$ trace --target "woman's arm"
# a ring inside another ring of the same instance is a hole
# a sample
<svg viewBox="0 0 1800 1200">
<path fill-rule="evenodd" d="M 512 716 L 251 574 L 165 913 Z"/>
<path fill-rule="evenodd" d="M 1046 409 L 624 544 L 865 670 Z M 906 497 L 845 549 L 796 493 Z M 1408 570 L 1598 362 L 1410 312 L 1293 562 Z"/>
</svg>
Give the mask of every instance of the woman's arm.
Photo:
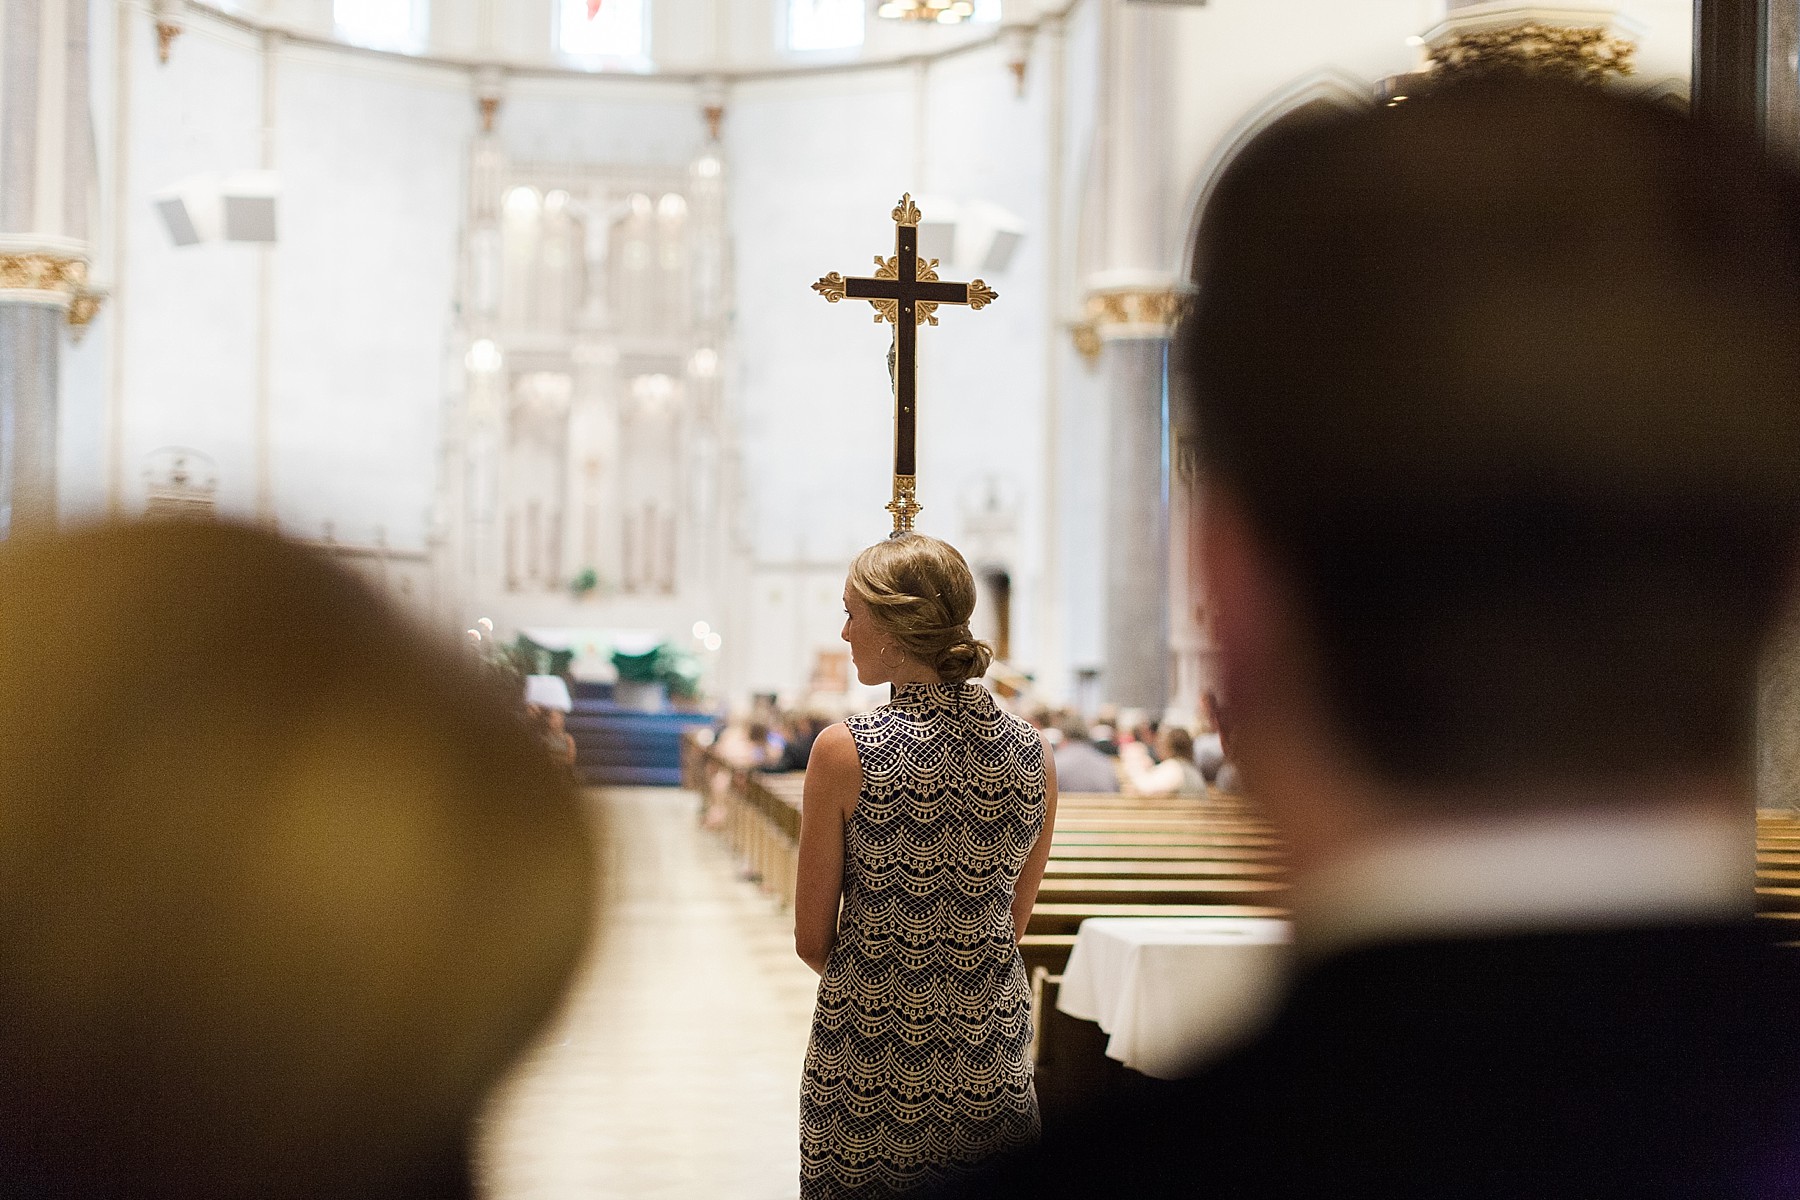
<svg viewBox="0 0 1800 1200">
<path fill-rule="evenodd" d="M 1052 844 L 1058 796 L 1058 784 L 1053 754 L 1046 741 L 1043 747 L 1043 759 L 1045 767 L 1046 802 L 1043 827 L 1022 869 L 1016 885 L 1012 907 L 1012 915 L 1016 940 L 1024 936 L 1046 867 Z"/>
<path fill-rule="evenodd" d="M 813 747 L 805 774 L 795 904 L 795 939 L 797 955 L 817 972 L 822 974 L 836 937 L 842 886 L 844 851 L 844 823 L 860 791 L 861 773 L 853 736 L 844 724 L 834 724 L 820 734 Z"/>
</svg>

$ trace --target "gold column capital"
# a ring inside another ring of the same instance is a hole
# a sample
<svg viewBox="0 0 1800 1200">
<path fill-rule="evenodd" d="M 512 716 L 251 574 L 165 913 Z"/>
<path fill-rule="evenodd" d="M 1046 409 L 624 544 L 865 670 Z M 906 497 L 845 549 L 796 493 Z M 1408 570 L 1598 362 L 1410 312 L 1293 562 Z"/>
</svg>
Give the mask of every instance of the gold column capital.
<svg viewBox="0 0 1800 1200">
<path fill-rule="evenodd" d="M 0 238 L 0 301 L 48 304 L 61 309 L 67 314 L 70 325 L 79 328 L 89 323 L 97 312 L 105 296 L 104 290 L 90 285 L 89 262 L 85 248 L 50 240 L 39 242 Z"/>
<path fill-rule="evenodd" d="M 1085 299 L 1081 318 L 1071 323 L 1070 330 L 1075 346 L 1090 362 L 1097 359 L 1105 341 L 1131 337 L 1169 337 L 1190 295 L 1185 288 L 1173 285 L 1096 288 Z"/>
</svg>

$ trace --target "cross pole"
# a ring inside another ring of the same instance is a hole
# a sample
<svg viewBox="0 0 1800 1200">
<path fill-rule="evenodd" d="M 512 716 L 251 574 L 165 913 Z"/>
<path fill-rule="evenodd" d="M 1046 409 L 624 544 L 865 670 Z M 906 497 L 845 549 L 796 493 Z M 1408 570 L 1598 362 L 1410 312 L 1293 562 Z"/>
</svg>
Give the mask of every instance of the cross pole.
<svg viewBox="0 0 1800 1200">
<path fill-rule="evenodd" d="M 895 256 L 888 258 L 875 256 L 875 276 L 846 278 L 834 271 L 810 285 L 832 304 L 844 299 L 866 299 L 875 310 L 874 320 L 896 326 L 891 364 L 896 405 L 893 498 L 886 507 L 894 519 L 893 535 L 911 531 L 921 507 L 916 500 L 916 353 L 918 326 L 939 324 L 936 311 L 940 304 L 965 304 L 977 311 L 996 299 L 998 294 L 979 279 L 964 283 L 938 280 L 936 258 L 921 262 L 917 252 L 920 211 L 907 193 L 891 213 L 896 225 Z"/>
</svg>

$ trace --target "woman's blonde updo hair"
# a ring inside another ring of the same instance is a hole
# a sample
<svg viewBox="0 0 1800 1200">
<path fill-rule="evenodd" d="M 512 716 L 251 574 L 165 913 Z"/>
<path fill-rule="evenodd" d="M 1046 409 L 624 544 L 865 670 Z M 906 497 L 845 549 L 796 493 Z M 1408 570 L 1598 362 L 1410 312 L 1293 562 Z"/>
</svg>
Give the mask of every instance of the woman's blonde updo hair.
<svg viewBox="0 0 1800 1200">
<path fill-rule="evenodd" d="M 992 659 L 992 648 L 974 637 L 968 625 L 976 600 L 976 584 L 964 556 L 948 543 L 919 533 L 906 533 L 869 546 L 852 561 L 848 577 L 850 589 L 865 603 L 875 624 L 904 652 L 935 670 L 943 683 L 957 683 L 984 676 Z"/>
</svg>

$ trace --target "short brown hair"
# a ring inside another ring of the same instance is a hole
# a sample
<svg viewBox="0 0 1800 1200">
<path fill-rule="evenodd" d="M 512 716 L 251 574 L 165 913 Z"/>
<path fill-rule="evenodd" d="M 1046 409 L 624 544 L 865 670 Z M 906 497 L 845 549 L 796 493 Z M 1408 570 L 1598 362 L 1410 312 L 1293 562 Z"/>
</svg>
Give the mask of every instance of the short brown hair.
<svg viewBox="0 0 1800 1200">
<path fill-rule="evenodd" d="M 1172 726 L 1162 730 L 1161 735 L 1169 752 L 1170 757 L 1193 761 L 1195 750 L 1193 737 L 1186 729 L 1178 726 Z"/>
<path fill-rule="evenodd" d="M 868 606 L 872 619 L 904 652 L 935 670 L 944 683 L 960 682 L 984 676 L 993 656 L 990 646 L 974 637 L 968 624 L 976 602 L 976 584 L 963 555 L 946 542 L 922 534 L 906 533 L 872 545 L 856 555 L 847 578 L 852 591 Z"/>
<path fill-rule="evenodd" d="M 1402 782 L 1463 785 L 1743 768 L 1752 724 L 1756 663 L 1789 586 L 1800 522 L 1800 188 L 1756 148 L 1653 105 L 1575 84 L 1496 79 L 1416 94 L 1408 103 L 1279 127 L 1229 168 L 1205 214 L 1195 260 L 1198 300 L 1179 330 L 1177 355 L 1203 472 L 1239 501 L 1291 586 L 1330 711 L 1377 771 Z"/>
</svg>

